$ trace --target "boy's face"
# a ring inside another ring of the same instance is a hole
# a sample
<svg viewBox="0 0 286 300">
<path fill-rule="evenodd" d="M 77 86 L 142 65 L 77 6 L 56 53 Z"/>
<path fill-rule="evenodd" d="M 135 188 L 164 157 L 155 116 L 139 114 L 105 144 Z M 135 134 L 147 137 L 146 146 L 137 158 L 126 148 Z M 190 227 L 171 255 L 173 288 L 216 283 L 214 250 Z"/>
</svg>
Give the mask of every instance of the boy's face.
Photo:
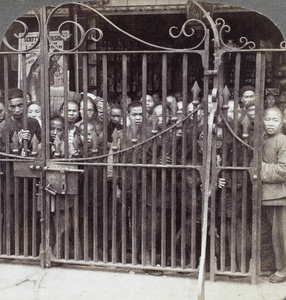
<svg viewBox="0 0 286 300">
<path fill-rule="evenodd" d="M 155 103 L 153 97 L 149 95 L 146 95 L 146 108 L 147 112 L 150 112 L 152 109 Z"/>
<path fill-rule="evenodd" d="M 77 104 L 73 102 L 68 102 L 68 122 L 71 123 L 75 123 L 79 115 L 79 109 Z"/>
<path fill-rule="evenodd" d="M 1 101 L 0 104 L 0 122 L 2 122 L 5 118 L 5 107 L 3 103 Z"/>
<path fill-rule="evenodd" d="M 52 120 L 50 124 L 50 134 L 51 142 L 54 142 L 57 134 L 60 140 L 62 140 L 64 133 L 64 123 L 57 119 L 54 120 Z"/>
<path fill-rule="evenodd" d="M 268 95 L 266 98 L 266 104 L 268 108 L 270 107 L 274 107 L 275 105 L 275 97 L 272 95 Z"/>
<path fill-rule="evenodd" d="M 15 98 L 10 100 L 9 106 L 9 110 L 12 116 L 16 119 L 21 119 L 23 115 L 23 98 Z"/>
<path fill-rule="evenodd" d="M 247 109 L 248 107 L 256 105 L 255 104 L 255 92 L 250 90 L 244 92 L 241 99 L 245 108 Z"/>
<path fill-rule="evenodd" d="M 97 135 L 97 144 L 100 145 L 102 144 L 103 140 L 103 126 L 100 124 L 96 124 L 95 127 L 95 131 Z"/>
<path fill-rule="evenodd" d="M 279 132 L 283 124 L 281 114 L 276 110 L 272 109 L 265 111 L 265 114 L 263 118 L 263 122 L 264 128 L 266 131 L 268 135 L 274 135 Z"/>
<path fill-rule="evenodd" d="M 81 127 L 79 133 L 79 137 L 82 144 L 86 143 L 89 149 L 92 145 L 92 140 L 93 134 L 95 130 L 95 128 L 93 124 L 87 124 L 87 137 L 85 140 L 84 131 L 84 127 Z"/>
<path fill-rule="evenodd" d="M 142 126 L 142 111 L 143 111 L 142 107 L 138 106 L 139 107 L 132 107 L 129 114 L 129 118 L 131 122 L 131 125 L 134 121 L 135 123 L 138 127 L 140 127 Z"/>
<path fill-rule="evenodd" d="M 95 112 L 93 102 L 92 104 L 89 100 L 87 103 L 87 122 L 90 122 L 94 117 Z M 85 102 L 81 101 L 80 106 L 80 113 L 83 120 L 84 120 L 84 103 Z"/>
<path fill-rule="evenodd" d="M 113 123 L 117 124 L 121 124 L 122 116 L 122 110 L 119 108 L 112 108 L 110 114 L 110 119 Z"/>
<path fill-rule="evenodd" d="M 153 113 L 155 113 L 157 115 L 158 119 L 158 128 L 161 129 L 162 129 L 163 125 L 163 109 L 162 105 L 157 105 L 159 106 L 156 106 Z M 166 109 L 166 124 L 168 124 L 170 119 L 170 113 L 168 109 Z"/>
<path fill-rule="evenodd" d="M 104 118 L 104 103 L 102 102 L 98 102 L 97 104 L 98 116 L 98 120 L 101 122 L 103 122 Z M 107 104 L 107 119 L 109 122 L 110 114 L 110 108 Z"/>
<path fill-rule="evenodd" d="M 68 102 L 68 122 L 71 123 L 75 123 L 79 115 L 79 108 L 77 104 L 73 102 Z M 64 117 L 64 107 L 63 107 L 60 113 L 61 117 L 65 118 Z"/>
<path fill-rule="evenodd" d="M 41 119 L 41 107 L 37 104 L 31 104 L 28 108 L 28 117 L 36 119 Z"/>
</svg>

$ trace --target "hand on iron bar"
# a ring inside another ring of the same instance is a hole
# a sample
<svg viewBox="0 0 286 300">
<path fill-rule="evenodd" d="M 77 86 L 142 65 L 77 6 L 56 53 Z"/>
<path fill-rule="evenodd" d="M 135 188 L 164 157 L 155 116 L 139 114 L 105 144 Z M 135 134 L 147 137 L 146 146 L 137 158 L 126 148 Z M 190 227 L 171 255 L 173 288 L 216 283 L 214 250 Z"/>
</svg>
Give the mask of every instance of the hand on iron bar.
<svg viewBox="0 0 286 300">
<path fill-rule="evenodd" d="M 21 151 L 21 155 L 22 157 L 26 157 L 29 156 L 28 153 L 28 149 L 26 152 L 24 148 L 22 148 Z"/>
<path fill-rule="evenodd" d="M 31 134 L 29 130 L 25 130 L 23 129 L 18 132 L 19 142 L 22 143 L 22 140 L 30 140 L 31 138 Z"/>
<path fill-rule="evenodd" d="M 226 186 L 226 179 L 224 178 L 218 178 L 218 180 L 216 184 L 216 187 L 221 189 L 222 188 Z"/>
<path fill-rule="evenodd" d="M 171 164 L 172 163 L 172 159 L 171 156 L 167 155 L 166 156 L 165 163 L 167 164 Z M 164 158 L 160 157 L 159 164 L 163 164 L 163 159 Z"/>
</svg>

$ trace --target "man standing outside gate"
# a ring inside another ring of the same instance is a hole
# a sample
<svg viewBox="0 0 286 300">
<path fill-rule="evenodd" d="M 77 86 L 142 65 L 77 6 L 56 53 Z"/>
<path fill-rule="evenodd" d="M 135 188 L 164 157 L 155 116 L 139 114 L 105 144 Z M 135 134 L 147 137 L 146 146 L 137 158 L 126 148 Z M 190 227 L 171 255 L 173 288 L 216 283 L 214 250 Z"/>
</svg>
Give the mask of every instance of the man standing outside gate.
<svg viewBox="0 0 286 300">
<path fill-rule="evenodd" d="M 272 283 L 278 283 L 286 281 L 286 136 L 281 133 L 281 128 L 283 124 L 282 111 L 276 107 L 271 107 L 264 111 L 263 123 L 266 133 L 264 137 L 263 146 L 261 174 L 262 186 L 262 231 L 268 225 L 272 231 L 272 241 L 275 254 L 275 259 L 277 271 L 270 276 L 269 281 Z"/>
</svg>

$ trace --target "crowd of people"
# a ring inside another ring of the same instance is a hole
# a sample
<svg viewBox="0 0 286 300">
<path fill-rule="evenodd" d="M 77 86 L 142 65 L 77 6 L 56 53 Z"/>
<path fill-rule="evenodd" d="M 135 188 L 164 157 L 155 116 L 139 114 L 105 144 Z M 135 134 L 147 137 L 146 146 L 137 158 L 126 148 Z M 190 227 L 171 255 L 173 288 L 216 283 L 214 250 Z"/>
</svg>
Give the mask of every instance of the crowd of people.
<svg viewBox="0 0 286 300">
<path fill-rule="evenodd" d="M 177 202 L 175 207 L 177 220 L 181 218 L 182 197 L 187 199 L 185 211 L 187 220 L 191 218 L 195 202 L 198 230 L 201 230 L 202 179 L 199 166 L 203 164 L 205 151 L 207 114 L 215 108 L 215 103 L 210 100 L 207 105 L 188 102 L 185 108 L 181 93 L 174 93 L 161 100 L 161 93 L 147 94 L 145 98 L 140 95 L 132 101 L 128 98 L 123 101 L 106 102 L 103 98 L 88 93 L 85 98 L 81 93 L 69 92 L 58 113 L 52 116 L 49 123 L 49 151 L 51 159 L 66 159 L 93 158 L 97 161 L 112 165 L 116 162 L 126 164 L 152 164 L 156 166 L 143 171 L 141 167 L 126 167 L 123 173 L 109 167 L 106 177 L 117 184 L 108 184 L 108 197 L 112 197 L 114 188 L 119 199 L 123 189 L 127 196 L 127 204 L 131 212 L 128 218 L 131 229 L 136 227 L 137 250 L 139 254 L 143 229 L 142 225 L 145 221 L 144 231 L 146 235 L 146 264 L 151 264 L 152 242 L 154 229 L 158 249 L 163 245 L 161 233 L 164 237 L 167 257 L 171 254 L 171 222 L 175 196 Z M 284 122 L 286 118 L 286 111 L 282 112 L 277 105 L 274 95 L 267 95 L 265 99 L 263 150 L 261 170 L 262 190 L 262 249 L 270 255 L 272 245 L 275 253 L 276 271 L 270 277 L 271 282 L 286 282 L 286 177 L 286 142 Z M 242 155 L 245 145 L 236 142 L 234 147 L 232 131 L 225 127 L 224 119 L 237 136 L 252 147 L 254 142 L 254 125 L 257 100 L 254 87 L 245 85 L 240 92 L 240 101 L 228 100 L 226 113 L 217 111 L 213 128 L 213 138 L 216 155 L 216 166 L 225 166 L 248 167 L 252 165 L 253 154 L 246 150 L 247 156 Z M 22 90 L 15 88 L 9 90 L 8 96 L 9 100 L 8 107 L 9 111 L 5 114 L 5 101 L 0 99 L 0 145 L 2 154 L 6 152 L 24 156 L 41 156 L 42 123 L 41 104 L 24 99 Z M 226 242 L 231 244 L 233 210 L 235 201 L 236 232 L 237 236 L 236 249 L 239 264 L 242 239 L 246 240 L 246 255 L 250 260 L 251 246 L 251 227 L 247 224 L 244 238 L 241 234 L 243 190 L 247 188 L 247 208 L 251 202 L 251 188 L 249 184 L 244 185 L 244 171 L 238 170 L 234 179 L 232 171 L 225 171 L 223 177 L 220 173 L 211 185 L 209 193 L 214 191 L 218 200 L 217 207 L 225 206 Z M 96 190 L 99 207 L 102 196 L 103 167 L 97 167 L 97 184 L 96 189 L 92 180 L 94 165 L 88 168 L 88 200 L 91 204 Z M 160 166 L 189 165 L 194 167 L 183 171 L 178 169 L 174 176 L 171 168 L 161 168 Z M 180 232 L 180 222 L 176 221 L 175 226 L 178 239 Z M 142 202 L 146 203 L 145 219 L 143 223 Z M 218 210 L 216 217 L 219 226 L 222 213 Z M 272 234 L 272 242 L 263 238 Z M 132 217 L 133 210 L 136 210 L 136 221 Z M 65 233 L 62 222 L 61 234 Z M 187 252 L 191 242 L 187 241 Z M 232 197 L 234 188 L 236 200 Z M 246 181 L 253 179 L 248 176 Z"/>
</svg>

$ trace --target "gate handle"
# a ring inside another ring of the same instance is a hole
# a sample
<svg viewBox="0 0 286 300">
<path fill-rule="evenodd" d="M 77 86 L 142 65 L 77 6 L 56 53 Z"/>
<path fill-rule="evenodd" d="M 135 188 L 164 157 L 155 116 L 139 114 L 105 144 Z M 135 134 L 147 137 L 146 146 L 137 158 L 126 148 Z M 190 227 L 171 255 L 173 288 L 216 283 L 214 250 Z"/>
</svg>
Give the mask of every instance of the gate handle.
<svg viewBox="0 0 286 300">
<path fill-rule="evenodd" d="M 48 184 L 45 188 L 46 191 L 50 194 L 54 196 L 58 193 L 57 192 L 51 185 L 52 184 Z"/>
</svg>

